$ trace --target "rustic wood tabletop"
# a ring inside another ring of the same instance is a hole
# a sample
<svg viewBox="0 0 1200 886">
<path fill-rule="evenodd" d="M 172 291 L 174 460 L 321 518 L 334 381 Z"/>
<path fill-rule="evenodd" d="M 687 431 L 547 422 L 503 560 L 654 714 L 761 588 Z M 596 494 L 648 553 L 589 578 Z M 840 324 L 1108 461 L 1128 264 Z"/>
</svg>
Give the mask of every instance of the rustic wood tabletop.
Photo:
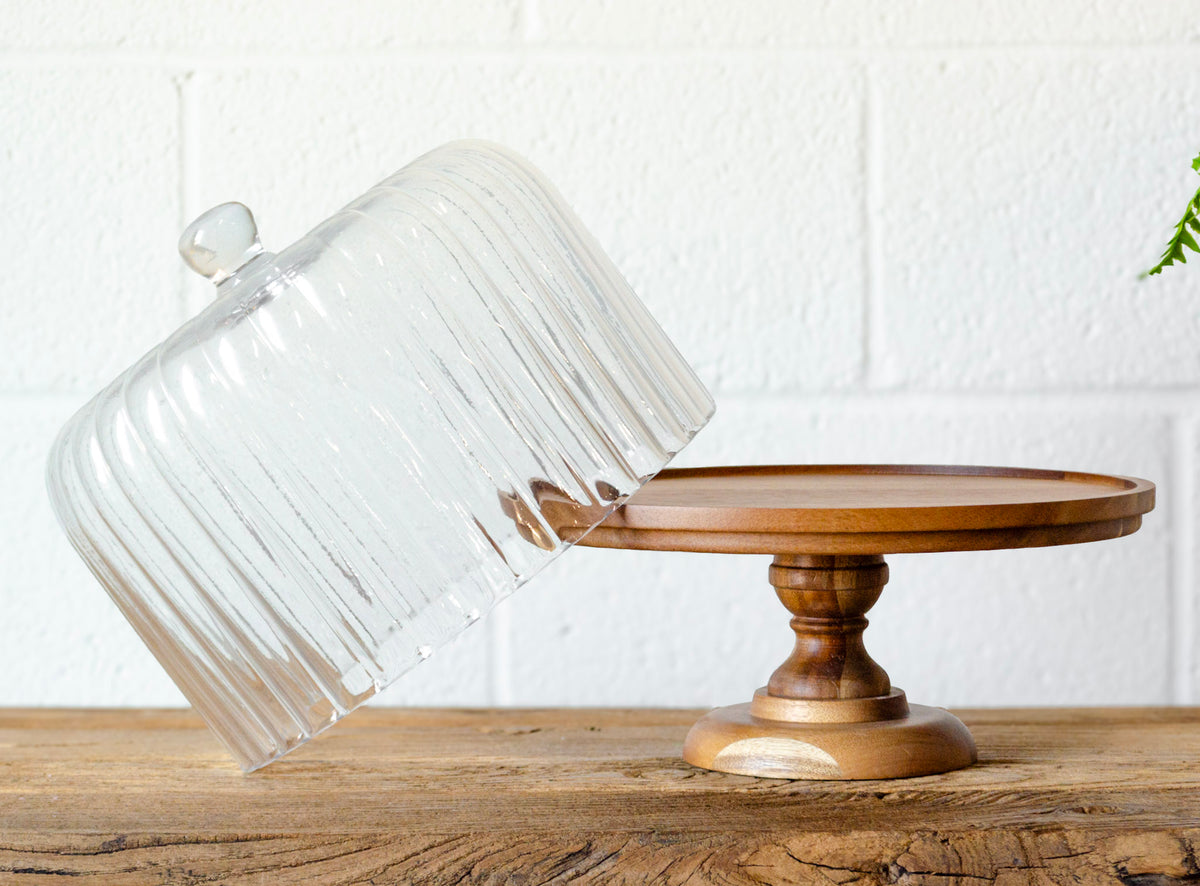
<svg viewBox="0 0 1200 886">
<path fill-rule="evenodd" d="M 563 883 L 1062 883 L 1176 884 L 1200 880 L 1200 710 L 1179 708 L 958 710 L 978 740 L 980 763 L 949 774 L 891 781 L 836 782 L 760 779 L 695 769 L 678 758 L 683 737 L 699 712 L 678 710 L 478 710 L 366 709 L 265 770 L 244 776 L 190 710 L 0 710 L 0 884 L 140 884 Z"/>
</svg>

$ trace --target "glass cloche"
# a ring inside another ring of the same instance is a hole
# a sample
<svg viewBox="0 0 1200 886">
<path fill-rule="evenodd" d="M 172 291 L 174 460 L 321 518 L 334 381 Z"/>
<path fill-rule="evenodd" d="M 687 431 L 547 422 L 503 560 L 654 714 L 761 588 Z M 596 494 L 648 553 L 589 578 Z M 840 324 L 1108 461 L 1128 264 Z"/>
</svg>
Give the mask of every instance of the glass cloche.
<svg viewBox="0 0 1200 886">
<path fill-rule="evenodd" d="M 578 514 L 571 537 L 601 519 L 658 471 L 704 426 L 714 408 L 708 392 L 552 185 L 527 162 L 498 145 L 471 141 L 445 145 L 412 162 L 276 255 L 263 251 L 248 209 L 234 202 L 210 210 L 185 231 L 180 247 L 186 261 L 216 285 L 215 301 L 103 389 L 62 430 L 49 456 L 48 483 L 54 508 L 72 543 L 176 683 L 245 770 L 262 767 L 337 721 L 481 616 L 565 549 L 562 514 Z"/>
</svg>

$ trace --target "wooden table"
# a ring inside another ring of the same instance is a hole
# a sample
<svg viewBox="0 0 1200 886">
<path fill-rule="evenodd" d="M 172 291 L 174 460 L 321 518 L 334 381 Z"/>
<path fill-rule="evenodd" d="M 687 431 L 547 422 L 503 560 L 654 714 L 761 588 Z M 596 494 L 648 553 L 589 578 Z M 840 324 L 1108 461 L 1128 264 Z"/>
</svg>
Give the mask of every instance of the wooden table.
<svg viewBox="0 0 1200 886">
<path fill-rule="evenodd" d="M 192 712 L 0 710 L 0 884 L 155 884 L 550 883 L 760 884 L 765 883 L 1105 883 L 1159 886 L 1200 881 L 1200 709 L 959 710 L 977 739 L 980 763 L 940 776 L 884 781 L 832 782 L 759 779 L 696 769 L 679 759 L 679 747 L 698 712 L 656 710 L 488 711 L 367 709 L 258 774 L 243 775 Z"/>
</svg>

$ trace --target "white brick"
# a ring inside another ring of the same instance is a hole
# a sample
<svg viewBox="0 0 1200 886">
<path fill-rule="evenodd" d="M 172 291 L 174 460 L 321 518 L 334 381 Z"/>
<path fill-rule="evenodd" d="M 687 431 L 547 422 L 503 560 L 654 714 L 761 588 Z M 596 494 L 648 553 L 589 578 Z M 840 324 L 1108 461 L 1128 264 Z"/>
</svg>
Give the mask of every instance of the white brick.
<svg viewBox="0 0 1200 886">
<path fill-rule="evenodd" d="M 1169 532 L 1166 508 L 1161 506 L 1133 537 L 1090 545 L 1036 550 L 915 555 L 891 558 L 892 579 L 873 615 L 867 646 L 913 700 L 938 704 L 1166 703 L 1171 700 Z M 787 655 L 791 643 L 786 614 L 766 582 L 768 558 L 580 549 L 569 553 L 510 601 L 516 704 L 627 704 L 700 705 L 743 701 Z M 800 461 L 955 461 L 1118 471 L 1166 480 L 1170 435 L 1164 419 L 1124 412 L 1064 414 L 1063 407 L 964 410 L 956 406 L 929 414 L 870 408 L 816 411 L 800 400 L 763 400 L 751 403 L 724 402 L 714 422 L 685 453 L 685 463 Z"/>
<path fill-rule="evenodd" d="M 1194 43 L 1200 36 L 1200 28 L 1174 0 L 1139 2 L 1128 0 L 1065 0 L 1051 5 L 1033 0 L 989 0 L 966 5 L 954 0 L 919 0 L 891 4 L 876 0 L 747 0 L 734 4 L 712 0 L 680 0 L 652 3 L 624 0 L 584 3 L 573 0 L 538 0 L 537 37 L 547 42 L 567 45 L 661 47 L 875 47 L 968 46 L 1018 44 L 1095 44 Z"/>
<path fill-rule="evenodd" d="M 705 379 L 720 389 L 841 386 L 856 380 L 861 361 L 862 290 L 860 104 L 858 77 L 840 66 L 812 66 L 784 60 L 723 64 L 481 64 L 258 70 L 198 75 L 195 84 L 200 137 L 195 212 L 226 199 L 241 199 L 258 212 L 267 248 L 279 248 L 420 152 L 452 138 L 471 136 L 501 140 L 530 157 L 553 179 Z"/>
<path fill-rule="evenodd" d="M 879 275 L 885 316 L 880 333 L 886 348 L 877 356 L 884 381 L 922 388 L 1090 388 L 1195 383 L 1200 377 L 1200 313 L 1195 309 L 1195 277 L 1185 267 L 1141 283 L 1136 275 L 1154 262 L 1182 208 L 1199 182 L 1188 167 L 1196 148 L 1194 129 L 1181 109 L 1200 102 L 1194 61 L 1079 60 L 1059 62 L 1034 57 L 889 66 L 878 73 L 881 109 L 882 211 L 879 220 L 883 262 Z"/>
<path fill-rule="evenodd" d="M 788 617 L 765 579 L 769 558 L 577 548 L 570 551 L 507 601 L 512 627 L 512 703 L 518 706 L 700 706 L 744 701 L 788 655 L 791 645 Z"/>
<path fill-rule="evenodd" d="M 1167 702 L 1177 695 L 1200 702 L 1200 642 L 1194 594 L 1171 595 L 1171 567 L 1200 555 L 1168 518 L 1179 486 L 1169 470 L 1169 427 L 1157 408 L 1119 390 L 1200 385 L 1200 325 L 1193 266 L 1138 284 L 1194 187 L 1195 133 L 1185 112 L 1200 100 L 1194 45 L 1200 25 L 1171 0 L 984 0 L 969 7 L 948 0 L 679 2 L 496 0 L 477 4 L 356 0 L 334 6 L 286 3 L 0 3 L 0 236 L 10 247 L 0 308 L 0 606 L 0 704 L 180 704 L 183 700 L 55 527 L 41 486 L 42 463 L 53 433 L 74 407 L 177 325 L 182 317 L 176 239 L 183 220 L 224 199 L 243 199 L 258 211 L 268 248 L 279 248 L 414 155 L 454 137 L 492 137 L 525 153 L 557 183 L 718 395 L 719 414 L 679 463 L 901 461 L 1008 463 L 1137 474 L 1160 481 L 1160 506 L 1134 538 L 1073 548 L 897 557 L 867 645 L 915 701 L 950 704 Z M 580 550 L 572 551 L 507 604 L 507 618 L 474 628 L 378 698 L 380 704 L 490 704 L 509 697 L 518 704 L 704 704 L 743 701 L 783 658 L 791 642 L 785 615 L 766 583 L 766 558 Z M 866 166 L 882 173 L 871 189 L 879 264 L 867 269 L 863 222 Z M 870 358 L 879 391 L 859 394 L 866 338 L 882 345 Z M 861 321 L 868 278 L 882 301 L 868 331 Z M 192 73 L 182 114 L 173 77 Z M 199 281 L 189 291 L 193 310 L 212 296 Z M 1088 394 L 1010 395 L 1031 388 Z M 181 158 L 196 178 L 180 182 Z"/>
<path fill-rule="evenodd" d="M 45 457 L 55 434 L 78 405 L 66 397 L 46 401 L 0 398 L 3 420 L 0 427 L 0 535 L 5 541 L 0 556 L 0 609 L 3 613 L 0 648 L 0 705 L 184 705 L 183 698 L 68 543 L 53 517 L 43 483 Z"/>
<path fill-rule="evenodd" d="M 433 656 L 407 673 L 372 701 L 371 705 L 392 706 L 487 706 L 494 703 L 493 688 L 494 657 L 490 623 L 486 619 L 467 629 L 448 645 L 436 650 Z"/>
<path fill-rule="evenodd" d="M 117 70 L 67 69 L 61 71 L 38 69 L 0 71 L 0 192 L 4 194 L 4 210 L 0 217 L 0 240 L 8 245 L 0 310 L 0 391 L 17 389 L 95 391 L 180 323 L 179 261 L 175 248 L 179 225 L 176 92 L 167 74 L 133 66 Z"/>
<path fill-rule="evenodd" d="M 285 0 L 258 0 L 252 3 L 217 0 L 205 3 L 162 3 L 151 0 L 124 0 L 101 4 L 77 0 L 58 0 L 54 3 L 12 2 L 0 4 L 5 27 L 0 31 L 0 49 L 67 49 L 84 47 L 114 49 L 149 49 L 222 54 L 237 49 L 274 53 L 290 51 L 310 52 L 343 49 L 381 49 L 426 45 L 498 43 L 513 36 L 518 0 L 493 0 L 465 5 L 434 0 L 406 0 L 402 4 L 375 0 L 345 0 L 339 3 L 298 3 Z"/>
<path fill-rule="evenodd" d="M 905 463 L 1006 465 L 1136 475 L 1158 482 L 1168 481 L 1168 422 L 1149 406 L 1138 408 L 1135 398 L 1114 399 L 1106 406 L 1094 400 L 1076 400 L 1068 395 L 1053 397 L 918 397 L 895 394 L 887 396 L 844 396 L 809 399 L 778 397 L 720 399 L 714 419 L 676 459 L 676 466 L 735 464 Z"/>
</svg>

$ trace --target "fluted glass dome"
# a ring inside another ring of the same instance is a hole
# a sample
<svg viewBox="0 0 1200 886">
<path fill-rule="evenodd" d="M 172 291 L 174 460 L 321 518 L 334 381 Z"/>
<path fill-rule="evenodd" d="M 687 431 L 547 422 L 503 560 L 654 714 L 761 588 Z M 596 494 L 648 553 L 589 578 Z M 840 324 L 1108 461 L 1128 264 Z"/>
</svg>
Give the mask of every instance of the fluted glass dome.
<svg viewBox="0 0 1200 886">
<path fill-rule="evenodd" d="M 246 770 L 264 765 L 333 723 L 456 635 L 568 546 L 559 537 L 596 523 L 665 465 L 705 424 L 714 407 L 707 391 L 555 189 L 527 162 L 495 144 L 461 141 L 434 150 L 387 179 L 275 256 L 262 250 L 248 210 L 237 203 L 215 208 L 186 230 L 180 248 L 190 265 L 216 283 L 215 301 L 106 387 L 65 425 L 50 454 L 47 479 L 55 509 L 74 546 L 196 709 Z"/>
</svg>

